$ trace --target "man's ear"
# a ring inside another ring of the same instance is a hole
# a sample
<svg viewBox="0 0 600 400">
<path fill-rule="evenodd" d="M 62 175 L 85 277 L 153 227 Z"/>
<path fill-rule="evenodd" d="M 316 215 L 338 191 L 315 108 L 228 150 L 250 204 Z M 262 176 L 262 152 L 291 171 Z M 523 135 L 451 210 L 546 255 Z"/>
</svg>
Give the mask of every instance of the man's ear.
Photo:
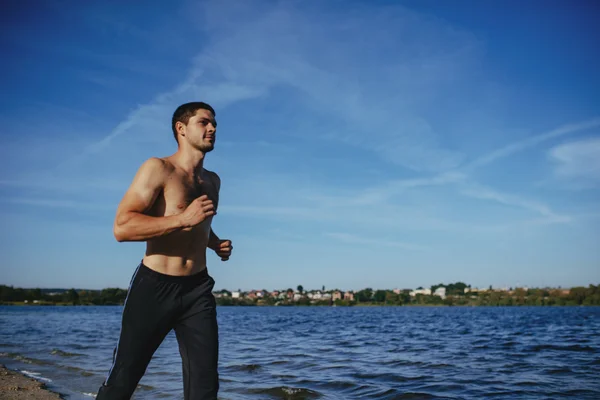
<svg viewBox="0 0 600 400">
<path fill-rule="evenodd" d="M 177 121 L 175 125 L 176 132 L 179 134 L 183 136 L 185 136 L 185 126 L 181 121 Z"/>
</svg>

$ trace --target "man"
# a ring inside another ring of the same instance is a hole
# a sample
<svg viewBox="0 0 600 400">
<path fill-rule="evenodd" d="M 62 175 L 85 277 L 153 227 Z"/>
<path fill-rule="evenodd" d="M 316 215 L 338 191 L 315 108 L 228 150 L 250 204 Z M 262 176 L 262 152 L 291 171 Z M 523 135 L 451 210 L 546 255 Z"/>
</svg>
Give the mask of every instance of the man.
<svg viewBox="0 0 600 400">
<path fill-rule="evenodd" d="M 97 396 L 97 400 L 113 400 L 130 399 L 154 353 L 171 329 L 175 330 L 183 367 L 184 396 L 186 400 L 216 399 L 219 386 L 217 367 L 218 359 L 218 332 L 215 300 L 212 292 L 214 281 L 207 272 L 206 259 L 206 248 L 212 248 L 223 261 L 229 260 L 232 250 L 231 241 L 218 239 L 210 227 L 217 208 L 220 183 L 218 175 L 203 168 L 204 158 L 215 146 L 217 124 L 213 108 L 204 102 L 182 104 L 173 114 L 172 129 L 179 146 L 176 153 L 166 158 L 151 158 L 143 163 L 118 207 L 114 224 L 114 236 L 119 241 L 143 241 L 147 243 L 145 256 L 133 275 L 123 310 L 121 331 L 114 355 L 113 363 L 106 380 L 100 388 Z"/>
</svg>

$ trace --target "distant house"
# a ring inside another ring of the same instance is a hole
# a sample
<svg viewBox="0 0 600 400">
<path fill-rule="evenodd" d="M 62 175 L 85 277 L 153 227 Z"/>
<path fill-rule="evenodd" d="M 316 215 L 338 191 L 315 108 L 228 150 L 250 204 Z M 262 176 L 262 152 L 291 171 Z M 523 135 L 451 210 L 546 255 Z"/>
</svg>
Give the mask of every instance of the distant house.
<svg viewBox="0 0 600 400">
<path fill-rule="evenodd" d="M 271 297 L 276 298 L 279 296 L 280 292 L 276 290 L 274 291 L 273 291 L 270 293 Z"/>
<path fill-rule="evenodd" d="M 298 292 L 297 292 L 293 294 L 293 300 L 296 301 L 300 300 L 303 296 Z"/>
<path fill-rule="evenodd" d="M 466 293 L 470 292 L 473 293 L 485 292 L 489 289 L 481 288 L 465 288 L 464 291 Z"/>
<path fill-rule="evenodd" d="M 233 293 L 232 291 L 232 298 L 240 298 L 240 294 L 242 294 L 238 291 L 234 291 Z"/>
<path fill-rule="evenodd" d="M 431 289 L 418 289 L 411 291 L 409 294 L 414 297 L 415 296 L 418 294 L 427 295 L 431 295 Z"/>
<path fill-rule="evenodd" d="M 334 291 L 332 295 L 332 300 L 341 300 L 342 298 L 342 293 L 339 291 Z"/>
<path fill-rule="evenodd" d="M 397 288 L 395 289 L 393 289 L 393 293 L 397 294 L 397 295 L 401 294 L 402 290 Z"/>
<path fill-rule="evenodd" d="M 441 297 L 443 299 L 445 299 L 446 295 L 446 288 L 444 287 L 439 287 L 435 290 L 434 295 Z"/>
<path fill-rule="evenodd" d="M 352 291 L 348 291 L 344 293 L 344 300 L 350 301 L 354 301 L 354 293 Z"/>
<path fill-rule="evenodd" d="M 252 299 L 256 299 L 257 297 L 256 291 L 253 290 L 249 292 L 246 296 L 248 298 Z"/>
<path fill-rule="evenodd" d="M 312 291 L 306 294 L 307 297 L 312 300 L 318 300 L 322 299 L 322 295 L 321 291 L 317 290 L 318 291 Z"/>
<path fill-rule="evenodd" d="M 332 298 L 332 294 L 330 293 L 325 293 L 322 295 L 322 299 L 325 300 L 333 299 Z"/>
</svg>

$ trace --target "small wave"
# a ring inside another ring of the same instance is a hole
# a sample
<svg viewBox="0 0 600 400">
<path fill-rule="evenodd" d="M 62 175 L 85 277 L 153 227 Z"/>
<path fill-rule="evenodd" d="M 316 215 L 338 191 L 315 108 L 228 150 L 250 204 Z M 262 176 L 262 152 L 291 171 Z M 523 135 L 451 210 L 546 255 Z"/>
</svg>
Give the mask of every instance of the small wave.
<svg viewBox="0 0 600 400">
<path fill-rule="evenodd" d="M 262 366 L 258 364 L 243 364 L 239 365 L 234 365 L 227 368 L 236 371 L 251 372 L 255 372 L 263 368 L 262 367 Z"/>
<path fill-rule="evenodd" d="M 27 364 L 42 365 L 52 365 L 54 364 L 46 361 L 28 357 L 22 355 L 18 353 L 0 353 L 0 357 L 12 358 L 13 359 Z"/>
<path fill-rule="evenodd" d="M 254 389 L 250 389 L 251 392 L 257 394 L 270 396 L 278 399 L 289 400 L 296 400 L 313 399 L 322 397 L 322 394 L 316 391 L 304 388 L 298 388 L 283 386 L 278 387 L 264 388 Z"/>
<path fill-rule="evenodd" d="M 324 353 L 333 352 L 337 350 L 336 348 L 330 347 L 320 347 L 322 348 L 317 348 L 316 351 L 318 351 L 320 353 Z"/>
<path fill-rule="evenodd" d="M 454 367 L 454 365 L 442 363 L 437 363 L 439 364 L 431 364 L 427 365 L 427 368 L 437 369 L 450 368 Z"/>
<path fill-rule="evenodd" d="M 390 360 L 392 361 L 387 361 L 381 362 L 382 365 L 395 367 L 396 366 L 421 366 L 426 365 L 426 363 L 421 361 L 401 360 Z"/>
<path fill-rule="evenodd" d="M 426 393 L 420 392 L 408 392 L 400 394 L 393 398 L 395 399 L 414 399 L 425 400 L 436 399 L 440 399 L 440 397 Z"/>
<path fill-rule="evenodd" d="M 84 396 L 89 397 L 96 398 L 97 394 L 95 393 L 84 393 L 86 392 L 82 393 Z"/>
<path fill-rule="evenodd" d="M 531 387 L 538 386 L 539 384 L 538 382 L 528 381 L 522 381 L 514 383 L 515 386 L 520 387 Z"/>
<path fill-rule="evenodd" d="M 357 386 L 357 384 L 352 382 L 346 381 L 336 380 L 338 381 L 330 381 L 323 383 L 321 387 L 328 389 L 339 389 L 343 390 L 350 389 L 355 389 Z"/>
<path fill-rule="evenodd" d="M 553 392 L 548 392 L 548 398 L 568 398 L 581 399 L 585 398 L 596 399 L 598 398 L 598 393 L 596 390 L 580 389 L 572 389 L 570 390 L 561 391 Z"/>
<path fill-rule="evenodd" d="M 52 355 L 57 355 L 63 357 L 76 357 L 84 355 L 82 354 L 76 353 L 72 353 L 58 349 L 51 349 L 53 350 L 49 353 Z"/>
<path fill-rule="evenodd" d="M 40 373 L 28 371 L 26 370 L 21 370 L 20 372 L 24 375 L 25 375 L 34 379 L 49 383 L 53 381 L 52 380 L 48 378 L 43 377 Z"/>
<path fill-rule="evenodd" d="M 278 365 L 287 364 L 290 362 L 287 360 L 277 360 L 269 362 L 269 365 Z"/>
<path fill-rule="evenodd" d="M 338 345 L 343 348 L 354 348 L 361 347 L 362 345 L 362 344 L 346 340 L 340 340 L 342 341 L 338 341 L 337 344 Z"/>
<path fill-rule="evenodd" d="M 349 376 L 353 378 L 359 380 L 367 380 L 383 382 L 392 382 L 401 383 L 413 381 L 418 381 L 428 378 L 425 376 L 403 376 L 396 373 L 354 373 Z"/>
<path fill-rule="evenodd" d="M 256 347 L 247 347 L 245 348 L 241 348 L 239 349 L 240 353 L 249 353 L 260 352 L 261 350 L 260 348 Z"/>
<path fill-rule="evenodd" d="M 67 369 L 67 370 L 75 372 L 80 374 L 85 377 L 89 377 L 94 375 L 94 373 L 83 369 L 78 367 L 72 366 L 60 366 L 62 367 Z"/>
<path fill-rule="evenodd" d="M 574 373 L 575 372 L 571 369 L 566 367 L 560 367 L 562 368 L 558 368 L 550 369 L 546 370 L 545 372 L 550 375 L 570 374 Z"/>
<path fill-rule="evenodd" d="M 536 352 L 547 350 L 565 351 L 582 352 L 589 352 L 593 353 L 598 351 L 594 347 L 578 345 L 578 344 L 566 346 L 547 344 L 542 345 L 536 345 L 531 347 L 530 350 Z"/>
</svg>

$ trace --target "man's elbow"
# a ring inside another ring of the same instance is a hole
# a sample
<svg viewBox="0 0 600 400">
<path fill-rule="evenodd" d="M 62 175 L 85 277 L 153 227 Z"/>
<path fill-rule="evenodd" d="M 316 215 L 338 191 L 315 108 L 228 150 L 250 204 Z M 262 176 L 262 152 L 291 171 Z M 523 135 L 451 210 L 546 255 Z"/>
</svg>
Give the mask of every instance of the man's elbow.
<svg viewBox="0 0 600 400">
<path fill-rule="evenodd" d="M 115 239 L 119 242 L 123 242 L 128 241 L 128 238 L 126 230 L 124 229 L 122 225 L 116 224 L 115 224 L 113 228 L 113 232 Z"/>
</svg>

